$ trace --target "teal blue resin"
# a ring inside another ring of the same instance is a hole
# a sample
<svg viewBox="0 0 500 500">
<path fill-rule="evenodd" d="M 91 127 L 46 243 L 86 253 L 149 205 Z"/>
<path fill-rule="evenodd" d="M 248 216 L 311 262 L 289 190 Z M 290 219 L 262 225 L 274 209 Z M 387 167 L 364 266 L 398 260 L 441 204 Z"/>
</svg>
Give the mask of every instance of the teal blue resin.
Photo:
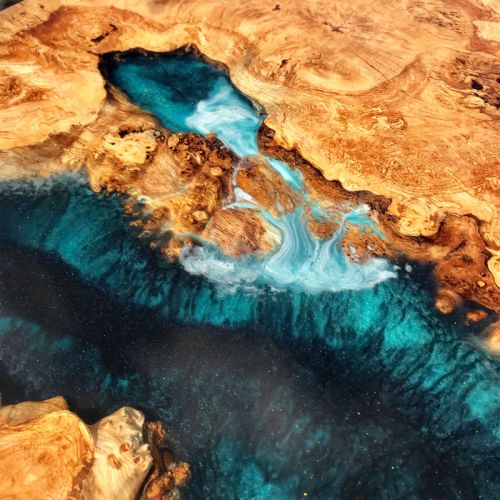
<svg viewBox="0 0 500 500">
<path fill-rule="evenodd" d="M 241 95 L 231 84 L 227 77 L 211 66 L 189 55 L 174 57 L 162 57 L 153 59 L 133 54 L 119 62 L 111 61 L 109 76 L 112 83 L 125 91 L 131 100 L 143 108 L 154 113 L 165 127 L 176 132 L 195 132 L 202 135 L 213 133 L 238 155 L 242 157 L 260 154 L 257 145 L 257 131 L 265 117 L 257 111 L 250 101 Z M 302 184 L 301 174 L 280 161 L 270 158 L 266 159 L 294 188 L 299 188 Z"/>
<path fill-rule="evenodd" d="M 428 441 L 429 458 L 421 458 L 403 474 L 404 467 L 409 467 L 408 457 L 402 459 L 399 479 L 390 499 L 416 488 L 424 495 L 426 481 L 413 475 L 436 459 L 451 460 L 455 469 L 485 498 L 493 498 L 498 484 L 496 471 L 499 446 L 499 368 L 497 359 L 480 350 L 457 326 L 438 315 L 433 306 L 432 291 L 407 278 L 386 281 L 370 289 L 310 294 L 298 289 L 278 290 L 261 285 L 258 290 L 224 289 L 204 278 L 191 275 L 180 267 L 163 265 L 132 232 L 117 197 L 100 198 L 85 187 L 63 179 L 43 193 L 4 192 L 0 205 L 4 217 L 0 222 L 0 236 L 23 247 L 56 254 L 78 272 L 82 279 L 89 281 L 120 302 L 145 307 L 171 322 L 255 329 L 255 336 L 304 351 L 312 370 L 318 370 L 358 391 L 374 395 L 381 408 L 389 409 L 418 433 L 418 437 L 404 438 Z M 234 453 L 215 447 L 199 466 L 216 471 L 213 478 L 201 477 L 195 488 L 219 488 L 218 481 L 226 488 L 242 498 L 253 498 L 256 483 L 248 487 L 243 457 L 249 452 L 249 471 L 258 466 L 266 474 L 275 469 L 278 449 L 266 441 L 268 461 L 255 451 L 248 451 L 245 442 L 237 444 L 230 437 L 244 413 L 228 424 L 227 444 Z M 336 478 L 330 487 L 316 477 L 310 484 L 300 473 L 297 480 L 294 474 L 295 466 L 287 461 L 287 481 L 270 478 L 261 484 L 262 492 L 275 491 L 276 495 L 295 496 L 299 490 L 319 480 L 323 498 L 345 486 L 344 468 L 334 462 L 334 456 L 325 451 L 325 460 L 333 460 L 330 472 Z M 149 374 L 158 397 L 146 395 L 146 406 L 159 410 L 169 424 L 186 417 L 191 428 L 197 422 L 162 405 L 160 394 L 180 394 L 175 388 L 185 375 L 181 365 L 173 374 L 165 367 Z M 125 393 L 131 401 L 142 401 L 141 396 L 116 377 L 99 375 L 97 370 L 91 377 L 103 378 L 103 386 L 93 389 L 106 399 Z M 183 390 L 196 399 L 218 407 L 216 389 L 219 385 L 201 382 L 199 395 L 191 385 L 197 380 L 190 378 Z M 235 391 L 251 406 L 253 396 L 247 386 Z M 33 388 L 56 387 L 55 376 L 46 383 L 40 374 L 40 380 Z M 300 419 L 291 424 L 287 433 L 297 427 L 304 447 Z M 458 484 L 459 478 L 453 475 L 445 481 L 448 486 Z M 225 458 L 233 465 L 227 469 L 219 462 Z M 365 492 L 383 487 L 375 481 Z M 307 432 L 322 433 L 317 423 Z M 325 440 L 338 439 L 331 429 Z M 357 471 L 350 457 L 345 466 Z M 290 420 L 294 414 L 293 408 L 284 412 Z M 227 473 L 229 485 L 220 477 Z M 456 491 L 456 497 L 468 498 Z"/>
</svg>

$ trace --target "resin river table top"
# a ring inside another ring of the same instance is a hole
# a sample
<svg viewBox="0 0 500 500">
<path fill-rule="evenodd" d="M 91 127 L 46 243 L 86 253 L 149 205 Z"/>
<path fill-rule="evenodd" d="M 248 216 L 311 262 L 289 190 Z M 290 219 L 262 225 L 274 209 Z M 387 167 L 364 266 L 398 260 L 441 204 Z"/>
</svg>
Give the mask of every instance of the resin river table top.
<svg viewBox="0 0 500 500">
<path fill-rule="evenodd" d="M 88 54 L 78 80 L 82 108 L 52 116 L 52 129 L 60 133 L 39 144 L 8 144 L 0 157 L 0 309 L 0 390 L 3 404 L 62 395 L 85 421 L 93 422 L 127 405 L 165 423 L 175 459 L 190 463 L 192 475 L 184 494 L 187 498 L 228 499 L 477 498 L 496 500 L 500 486 L 500 362 L 491 340 L 495 325 L 495 282 L 486 267 L 485 227 L 476 225 L 491 199 L 481 201 L 474 218 L 461 217 L 464 204 L 448 216 L 435 240 L 399 233 L 388 203 L 374 193 L 351 193 L 322 177 L 336 178 L 323 162 L 330 147 L 319 147 L 312 120 L 310 141 L 299 118 L 283 118 L 272 88 L 260 83 L 261 99 L 237 69 L 260 74 L 262 67 L 249 67 L 242 51 L 248 41 L 232 34 L 220 42 L 235 43 L 219 56 L 230 72 L 191 49 L 159 54 L 144 51 L 124 52 L 133 41 L 148 41 L 148 48 L 163 48 L 169 35 L 177 42 L 194 36 L 213 58 L 213 42 L 201 41 L 211 29 L 188 15 L 196 1 L 185 2 L 184 27 L 174 37 L 160 24 L 178 2 L 155 8 L 159 19 L 153 20 L 151 3 L 136 7 L 139 13 L 95 6 L 55 9 L 49 1 L 46 14 L 29 1 L 8 13 L 0 39 L 16 29 L 15 13 L 29 12 L 30 35 L 60 53 L 67 22 L 78 36 L 95 20 L 95 34 L 80 38 L 71 51 Z M 336 91 L 322 74 L 337 75 L 330 65 L 287 76 L 294 58 L 280 58 L 281 77 L 297 105 L 308 103 L 303 83 L 315 79 L 318 108 L 322 98 Z M 363 66 L 350 83 L 351 94 L 403 78 L 389 57 L 382 76 Z M 453 290 L 454 270 L 483 269 L 478 293 Z M 487 8 L 459 5 L 448 19 L 457 29 L 454 41 L 464 38 L 466 22 L 478 8 L 488 23 Z M 430 60 L 448 60 L 436 53 L 409 65 L 407 90 L 420 102 L 414 71 L 423 76 Z M 305 136 L 299 150 L 317 161 L 317 169 L 298 154 L 268 142 L 295 138 Z M 283 10 L 285 21 L 291 15 L 289 6 L 259 2 L 254 16 L 268 18 Z M 63 123 L 64 114 L 93 114 L 97 114 L 78 130 L 68 131 L 73 118 Z M 396 115 L 380 111 L 378 124 L 397 128 Z M 54 97 L 41 98 L 39 109 L 49 116 Z M 19 57 L 15 39 L 8 45 L 14 71 Z M 209 2 L 200 10 L 209 20 L 218 7 Z M 253 43 L 263 62 L 271 56 L 256 39 Z M 349 26 L 330 23 L 328 33 L 343 33 Z M 61 73 L 60 87 L 74 85 L 68 73 Z M 239 19 L 239 6 L 220 2 Z M 481 61 L 489 61 L 490 45 L 485 41 Z M 96 55 L 85 48 L 89 42 L 100 55 L 98 76 Z M 334 79 L 345 94 L 344 80 L 338 75 Z M 382 2 L 369 15 L 378 20 Z M 40 120 L 39 138 L 49 129 Z M 272 132 L 263 123 L 283 125 Z M 0 143 L 10 140 L 0 127 Z M 269 29 L 269 44 L 279 37 Z M 431 29 L 428 48 L 437 36 Z M 485 146 L 483 160 L 494 150 Z M 89 105 L 103 98 L 102 108 Z M 344 105 L 356 96 L 346 94 Z M 480 24 L 478 33 L 490 33 Z"/>
</svg>

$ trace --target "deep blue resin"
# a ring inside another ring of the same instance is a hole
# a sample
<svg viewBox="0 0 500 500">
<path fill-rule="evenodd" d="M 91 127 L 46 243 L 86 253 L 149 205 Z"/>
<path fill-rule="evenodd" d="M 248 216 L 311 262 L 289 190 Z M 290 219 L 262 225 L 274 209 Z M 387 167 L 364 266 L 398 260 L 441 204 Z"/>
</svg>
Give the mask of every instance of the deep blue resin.
<svg viewBox="0 0 500 500">
<path fill-rule="evenodd" d="M 60 178 L 35 191 L 31 185 L 3 184 L 0 195 L 0 388 L 6 402 L 64 394 L 82 415 L 92 420 L 125 404 L 143 409 L 149 416 L 165 419 L 177 454 L 192 463 L 194 474 L 188 494 L 191 498 L 264 499 L 317 498 L 497 498 L 499 486 L 500 400 L 498 360 L 481 350 L 474 340 L 474 331 L 436 313 L 425 270 L 410 279 L 403 275 L 365 290 L 310 294 L 294 289 L 276 292 L 262 285 L 259 293 L 224 289 L 201 276 L 193 276 L 177 265 L 165 265 L 133 231 L 117 197 L 96 195 L 74 177 Z M 152 69 L 160 61 L 147 59 Z"/>
</svg>

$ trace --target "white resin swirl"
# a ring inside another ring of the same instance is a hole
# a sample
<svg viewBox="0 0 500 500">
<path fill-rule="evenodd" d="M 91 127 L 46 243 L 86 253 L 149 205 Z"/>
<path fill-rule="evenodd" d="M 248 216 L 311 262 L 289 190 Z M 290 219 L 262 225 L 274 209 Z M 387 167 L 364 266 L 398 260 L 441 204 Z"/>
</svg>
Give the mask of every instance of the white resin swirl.
<svg viewBox="0 0 500 500">
<path fill-rule="evenodd" d="M 267 256 L 248 256 L 240 258 L 227 257 L 211 244 L 193 248 L 185 248 L 181 255 L 181 263 L 188 272 L 205 277 L 228 288 L 252 287 L 265 284 L 278 289 L 295 288 L 311 293 L 369 288 L 387 279 L 396 277 L 396 272 L 386 259 L 372 258 L 363 263 L 352 262 L 344 253 L 340 243 L 347 223 L 374 228 L 374 222 L 368 217 L 368 206 L 347 209 L 339 223 L 339 228 L 330 239 L 320 240 L 311 235 L 306 226 L 301 207 L 291 214 L 283 214 L 277 219 L 259 208 L 251 197 L 234 182 L 236 200 L 230 206 L 245 206 L 260 210 L 261 214 L 281 233 L 281 244 L 277 251 Z M 185 119 L 185 125 L 198 133 L 205 134 L 214 133 L 220 140 L 241 157 L 260 155 L 257 143 L 257 133 L 263 118 L 249 102 L 240 95 L 226 78 L 221 77 L 216 82 L 207 99 L 198 102 L 193 113 Z M 265 157 L 270 167 L 276 170 L 296 191 L 303 187 L 302 173 L 275 159 Z"/>
</svg>

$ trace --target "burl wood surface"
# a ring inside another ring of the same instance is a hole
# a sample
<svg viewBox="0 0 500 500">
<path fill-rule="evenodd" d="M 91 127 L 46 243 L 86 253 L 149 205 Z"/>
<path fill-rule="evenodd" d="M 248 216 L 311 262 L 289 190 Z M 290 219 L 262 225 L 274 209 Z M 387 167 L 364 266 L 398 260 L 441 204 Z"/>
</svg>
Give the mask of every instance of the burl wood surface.
<svg viewBox="0 0 500 500">
<path fill-rule="evenodd" d="M 371 3 L 365 0 L 260 0 L 84 1 L 29 0 L 0 13 L 0 152 L 23 149 L 22 156 L 36 157 L 30 148 L 57 134 L 79 131 L 95 121 L 106 100 L 104 81 L 98 69 L 99 54 L 136 48 L 164 52 L 192 43 L 209 58 L 225 65 L 235 86 L 267 110 L 266 125 L 274 131 L 273 145 L 296 151 L 328 180 L 338 180 L 347 191 L 366 191 L 389 200 L 384 210 L 398 235 L 420 242 L 435 239 L 443 247 L 443 230 L 458 245 L 469 239 L 474 248 L 472 266 L 465 255 L 449 245 L 435 257 L 429 249 L 427 258 L 448 266 L 447 277 L 457 265 L 461 273 L 443 281 L 445 290 L 477 301 L 490 308 L 499 310 L 500 259 L 499 190 L 500 126 L 500 3 L 496 0 L 379 0 Z M 71 160 L 51 162 L 51 151 L 44 150 L 44 160 L 22 167 L 37 175 L 72 167 Z M 9 179 L 19 174 L 7 164 L 1 170 Z M 445 262 L 451 251 L 451 264 Z"/>
<path fill-rule="evenodd" d="M 84 481 L 91 467 L 94 450 L 94 442 L 85 424 L 74 414 L 66 410 L 57 410 L 44 414 L 26 422 L 12 425 L 0 422 L 0 498 L 23 499 L 47 498 L 58 500 L 79 497 Z"/>
<path fill-rule="evenodd" d="M 78 499 L 83 500 L 134 500 L 138 498 L 150 500 L 172 500 L 179 497 L 179 488 L 186 485 L 190 476 L 189 464 L 176 462 L 169 449 L 165 430 L 160 422 L 145 424 L 144 414 L 132 408 L 125 407 L 89 426 L 68 409 L 66 401 L 60 396 L 44 401 L 29 401 L 7 406 L 0 406 L 0 499 L 17 500 L 45 499 L 50 500 Z M 164 463 L 157 449 L 160 444 L 164 454 L 168 452 L 168 465 Z M 149 428 L 156 428 L 156 434 L 149 436 Z M 147 444 L 144 439 L 146 430 L 148 434 Z"/>
</svg>

